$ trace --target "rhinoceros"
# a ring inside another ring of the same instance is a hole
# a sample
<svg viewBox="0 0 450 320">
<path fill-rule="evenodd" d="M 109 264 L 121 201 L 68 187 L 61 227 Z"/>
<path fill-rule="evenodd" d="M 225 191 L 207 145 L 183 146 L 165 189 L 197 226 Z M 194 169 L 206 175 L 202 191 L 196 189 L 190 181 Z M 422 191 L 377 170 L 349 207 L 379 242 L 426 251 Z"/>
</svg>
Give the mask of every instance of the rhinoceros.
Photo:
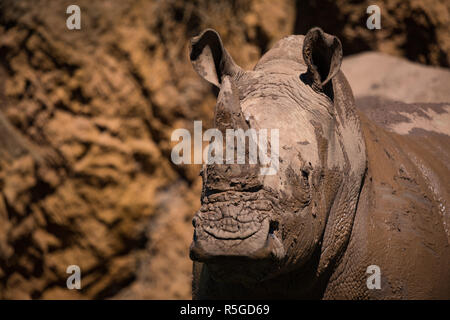
<svg viewBox="0 0 450 320">
<path fill-rule="evenodd" d="M 191 40 L 189 56 L 193 67 L 201 77 L 220 89 L 215 110 L 214 126 L 222 131 L 229 129 L 279 129 L 279 165 L 275 175 L 260 175 L 259 164 L 204 164 L 201 171 L 203 182 L 200 208 L 193 218 L 194 233 L 189 256 L 194 261 L 192 291 L 193 299 L 421 299 L 450 298 L 450 258 L 448 214 L 450 137 L 446 133 L 416 129 L 400 134 L 388 130 L 375 121 L 356 108 L 351 88 L 340 68 L 343 55 L 340 39 L 313 27 L 306 35 L 291 35 L 277 42 L 259 61 L 251 72 L 244 70 L 237 65 L 225 48 L 218 33 L 210 28 Z M 449 113 L 446 104 L 425 105 L 425 111 L 415 106 L 415 112 Z M 408 108 L 396 106 L 399 111 L 409 113 Z"/>
</svg>

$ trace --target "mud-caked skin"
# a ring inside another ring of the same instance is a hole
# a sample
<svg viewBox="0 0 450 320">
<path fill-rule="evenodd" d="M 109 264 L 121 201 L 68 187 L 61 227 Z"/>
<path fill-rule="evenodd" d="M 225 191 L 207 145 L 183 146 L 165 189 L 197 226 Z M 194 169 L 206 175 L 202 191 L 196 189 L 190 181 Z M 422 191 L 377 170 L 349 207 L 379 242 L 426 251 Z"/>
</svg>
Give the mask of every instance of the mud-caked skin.
<svg viewBox="0 0 450 320">
<path fill-rule="evenodd" d="M 282 298 L 354 299 L 375 298 L 450 298 L 450 256 L 449 239 L 445 224 L 448 183 L 439 181 L 449 176 L 449 169 L 446 165 L 436 173 L 429 157 L 422 160 L 420 150 L 413 144 L 418 139 L 384 130 L 357 112 L 351 90 L 341 70 L 342 50 L 340 40 L 314 27 L 306 35 L 290 36 L 281 40 L 264 55 L 252 71 L 244 71 L 236 64 L 223 46 L 219 35 L 213 30 L 207 30 L 192 40 L 190 58 L 194 68 L 202 77 L 220 89 L 215 110 L 214 126 L 225 134 L 227 129 L 279 129 L 279 166 L 275 175 L 260 175 L 261 164 L 204 164 L 201 174 L 203 178 L 202 205 L 193 220 L 194 236 L 189 255 L 194 260 L 193 283 L 193 297 L 197 299 Z M 371 265 L 378 265 L 381 271 L 381 289 L 368 289 L 366 269 Z M 449 149 L 448 136 L 440 135 L 435 150 Z M 448 157 L 450 152 L 440 152 Z"/>
</svg>

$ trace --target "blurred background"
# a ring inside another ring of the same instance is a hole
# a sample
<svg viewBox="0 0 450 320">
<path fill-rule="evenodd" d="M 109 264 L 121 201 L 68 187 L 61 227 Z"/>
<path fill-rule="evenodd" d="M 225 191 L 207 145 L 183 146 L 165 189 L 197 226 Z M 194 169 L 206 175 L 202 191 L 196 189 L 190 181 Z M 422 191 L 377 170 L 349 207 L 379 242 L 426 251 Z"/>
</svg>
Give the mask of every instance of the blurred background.
<svg viewBox="0 0 450 320">
<path fill-rule="evenodd" d="M 285 35 L 306 33 L 309 28 L 318 26 L 341 39 L 345 56 L 372 49 L 425 64 L 443 67 L 450 67 L 450 2 L 446 0 L 387 0 L 383 1 L 305 0 L 245 0 L 237 1 L 198 0 L 120 1 L 84 0 L 68 1 L 0 0 L 0 299 L 27 299 L 74 298 L 190 299 L 191 262 L 187 256 L 192 233 L 191 218 L 199 206 L 201 184 L 198 165 L 176 166 L 170 160 L 171 145 L 170 136 L 175 128 L 192 128 L 194 120 L 204 120 L 204 127 L 211 123 L 216 92 L 192 70 L 188 57 L 189 39 L 209 27 L 217 30 L 235 61 L 244 68 L 251 69 L 265 51 Z M 66 7 L 76 3 L 81 9 L 81 30 L 69 31 L 66 26 Z M 376 3 L 381 9 L 381 30 L 366 29 L 367 7 Z M 80 265 L 82 290 L 67 290 L 68 265 Z"/>
</svg>

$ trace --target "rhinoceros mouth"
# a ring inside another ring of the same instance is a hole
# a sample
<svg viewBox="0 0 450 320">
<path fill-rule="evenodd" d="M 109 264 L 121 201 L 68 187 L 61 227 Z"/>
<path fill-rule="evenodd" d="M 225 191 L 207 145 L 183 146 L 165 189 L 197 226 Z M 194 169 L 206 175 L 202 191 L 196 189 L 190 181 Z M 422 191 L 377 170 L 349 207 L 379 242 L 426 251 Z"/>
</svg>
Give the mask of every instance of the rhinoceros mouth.
<svg viewBox="0 0 450 320">
<path fill-rule="evenodd" d="M 233 192 L 227 191 L 207 197 L 202 206 L 193 219 L 194 230 L 194 240 L 191 246 L 191 259 L 201 261 L 220 261 L 232 258 L 248 258 L 253 259 L 282 258 L 284 251 L 280 240 L 275 236 L 274 231 L 278 226 L 278 222 L 273 221 L 274 205 L 262 191 L 254 192 Z"/>
<path fill-rule="evenodd" d="M 205 225 L 203 228 L 206 233 L 212 236 L 217 239 L 222 240 L 232 240 L 239 239 L 243 240 L 248 238 L 255 234 L 259 230 L 261 229 L 262 224 L 258 222 L 254 222 L 252 221 L 248 222 L 238 221 L 240 220 L 229 217 L 216 221 L 210 220 L 209 225 Z"/>
</svg>

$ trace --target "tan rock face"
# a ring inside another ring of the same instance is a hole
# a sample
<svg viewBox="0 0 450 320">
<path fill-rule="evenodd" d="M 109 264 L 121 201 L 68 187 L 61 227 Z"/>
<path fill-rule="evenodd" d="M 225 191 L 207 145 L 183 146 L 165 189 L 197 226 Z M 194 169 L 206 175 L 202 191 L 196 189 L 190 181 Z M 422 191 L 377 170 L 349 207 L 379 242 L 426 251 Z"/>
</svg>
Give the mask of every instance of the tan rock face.
<svg viewBox="0 0 450 320">
<path fill-rule="evenodd" d="M 190 298 L 191 263 L 188 257 L 188 248 L 192 235 L 191 217 L 199 206 L 200 183 L 198 166 L 176 166 L 170 161 L 171 135 L 174 128 L 192 128 L 194 120 L 203 120 L 205 129 L 210 125 L 215 98 L 213 90 L 193 72 L 187 56 L 189 39 L 208 26 L 219 31 L 230 53 L 243 68 L 252 68 L 265 50 L 282 37 L 318 25 L 340 37 L 348 53 L 373 48 L 431 64 L 448 66 L 448 31 L 445 27 L 445 1 L 420 1 L 400 5 L 401 1 L 389 1 L 382 9 L 387 15 L 381 24 L 387 28 L 375 33 L 365 29 L 365 4 L 325 3 L 323 7 L 291 0 L 277 2 L 249 0 L 234 3 L 210 1 L 114 1 L 80 1 L 82 30 L 67 31 L 64 3 L 54 1 L 39 5 L 34 1 L 3 1 L 0 10 L 0 298 Z M 66 267 L 72 264 L 80 265 L 82 273 L 82 291 L 66 290 Z M 425 26 L 426 34 L 415 38 L 414 26 Z M 400 21 L 400 32 L 395 31 L 396 21 Z M 324 11 L 333 16 L 323 17 Z"/>
<path fill-rule="evenodd" d="M 65 26 L 65 6 L 56 2 L 42 7 L 30 2 L 11 2 L 3 4 L 1 21 L 2 101 L 1 112 L 13 133 L 23 144 L 19 151 L 7 145 L 7 136 L 1 136 L 0 179 L 1 190 L 0 205 L 0 298 L 102 298 L 115 296 L 130 298 L 189 298 L 191 266 L 188 256 L 188 248 L 191 237 L 191 218 L 199 205 L 197 196 L 200 191 L 199 166 L 176 167 L 170 162 L 171 134 L 175 127 L 192 127 L 193 119 L 209 122 L 215 98 L 209 86 L 200 80 L 192 70 L 187 55 L 188 39 L 208 25 L 223 28 L 234 54 L 242 65 L 252 67 L 261 54 L 259 37 L 268 43 L 292 32 L 294 4 L 287 1 L 272 18 L 280 21 L 273 29 L 269 20 L 261 27 L 260 18 L 269 14 L 266 9 L 271 3 L 249 2 L 240 7 L 203 1 L 191 4 L 184 1 L 161 2 L 133 1 L 121 2 L 112 6 L 106 2 L 81 1 L 82 31 L 68 31 Z M 80 265 L 82 273 L 82 290 L 71 295 L 65 287 L 67 265 Z M 256 14 L 257 21 L 248 25 L 241 23 L 249 14 Z"/>
<path fill-rule="evenodd" d="M 352 86 L 352 90 L 355 97 L 376 96 L 407 103 L 438 103 L 450 101 L 450 92 L 448 84 L 450 81 L 450 69 L 440 68 L 432 66 L 427 66 L 384 54 L 375 52 L 367 52 L 348 57 L 343 61 L 342 69 Z"/>
</svg>

